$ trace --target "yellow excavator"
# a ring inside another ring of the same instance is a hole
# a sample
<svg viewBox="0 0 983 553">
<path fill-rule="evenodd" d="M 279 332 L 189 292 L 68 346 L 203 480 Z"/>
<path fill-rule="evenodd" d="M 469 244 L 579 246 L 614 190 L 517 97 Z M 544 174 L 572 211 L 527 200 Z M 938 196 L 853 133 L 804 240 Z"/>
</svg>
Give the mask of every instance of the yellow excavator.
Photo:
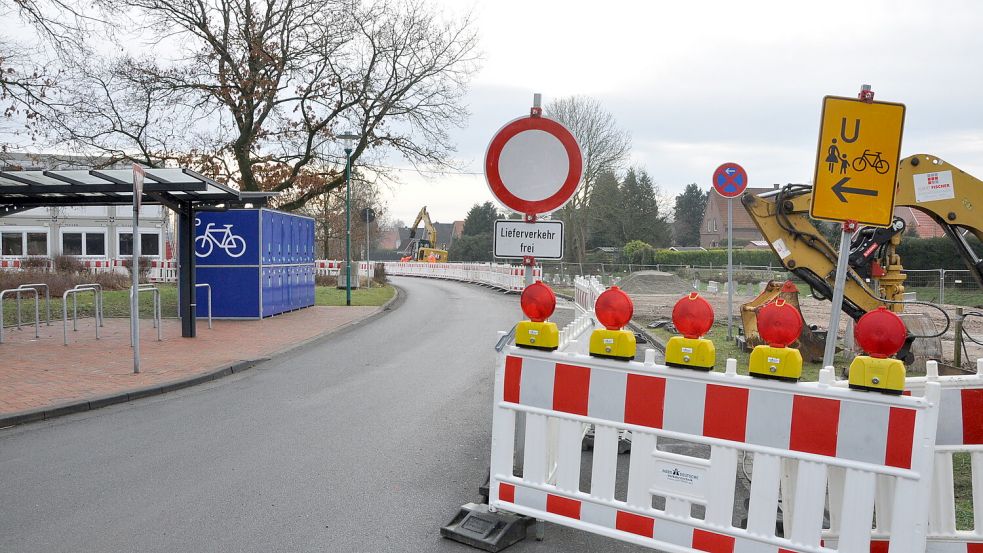
<svg viewBox="0 0 983 553">
<path fill-rule="evenodd" d="M 404 251 L 407 255 L 401 259 L 405 261 L 440 262 L 448 262 L 448 252 L 444 249 L 436 248 L 437 232 L 432 223 L 426 205 L 420 211 L 410 229 L 410 243 Z M 421 220 L 424 224 L 424 235 L 416 239 L 416 232 Z"/>
<path fill-rule="evenodd" d="M 983 182 L 933 155 L 918 154 L 900 160 L 897 178 L 896 206 L 911 207 L 929 215 L 954 243 L 978 283 L 983 287 L 983 260 L 974 252 L 966 238 L 970 233 L 983 241 L 983 216 L 975 208 L 983 209 Z M 757 227 L 786 268 L 810 286 L 815 297 L 825 300 L 832 297 L 838 252 L 817 229 L 809 214 L 812 197 L 812 186 L 791 184 L 780 189 L 757 195 L 744 194 L 742 203 Z M 903 300 L 905 276 L 900 257 L 896 252 L 906 223 L 896 217 L 888 228 L 862 227 L 851 240 L 849 268 L 844 294 L 843 311 L 855 320 L 881 306 L 902 312 Z M 767 302 L 757 297 L 742 312 L 745 334 L 751 342 L 756 335 L 755 307 Z M 899 356 L 906 355 L 912 336 Z M 777 295 L 777 288 L 762 293 Z"/>
</svg>

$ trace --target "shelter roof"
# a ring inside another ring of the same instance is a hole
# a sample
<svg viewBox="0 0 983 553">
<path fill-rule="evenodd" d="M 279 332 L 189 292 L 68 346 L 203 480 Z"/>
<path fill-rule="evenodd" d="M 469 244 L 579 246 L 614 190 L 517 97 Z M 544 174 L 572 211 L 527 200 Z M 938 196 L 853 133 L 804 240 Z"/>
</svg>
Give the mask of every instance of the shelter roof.
<svg viewBox="0 0 983 553">
<path fill-rule="evenodd" d="M 132 205 L 133 174 L 131 169 L 83 170 L 50 170 L 0 171 L 0 216 L 36 207 L 47 207 L 93 205 Z M 191 203 L 197 206 L 231 206 L 249 202 L 265 204 L 266 199 L 275 194 L 263 192 L 240 192 L 186 168 L 146 168 L 142 204 L 162 204 L 171 206 Z"/>
</svg>

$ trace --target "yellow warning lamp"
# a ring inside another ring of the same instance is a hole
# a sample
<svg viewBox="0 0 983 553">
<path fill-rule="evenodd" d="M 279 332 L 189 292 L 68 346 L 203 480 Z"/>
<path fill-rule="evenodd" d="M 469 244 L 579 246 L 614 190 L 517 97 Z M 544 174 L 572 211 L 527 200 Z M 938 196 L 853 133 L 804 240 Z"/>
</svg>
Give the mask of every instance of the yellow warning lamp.
<svg viewBox="0 0 983 553">
<path fill-rule="evenodd" d="M 767 344 L 756 346 L 751 353 L 749 364 L 749 374 L 752 376 L 791 381 L 796 381 L 801 377 L 803 361 L 799 350 L 787 347 L 799 338 L 802 327 L 802 317 L 798 310 L 783 299 L 777 299 L 761 308 L 757 316 L 758 333 Z"/>
<path fill-rule="evenodd" d="M 589 346 L 589 355 L 622 360 L 630 360 L 635 357 L 636 349 L 636 340 L 633 333 L 622 329 L 631 320 L 633 313 L 633 303 L 628 295 L 617 286 L 613 286 L 606 290 L 597 298 L 594 308 L 596 319 L 606 328 L 594 330 L 591 335 Z"/>
<path fill-rule="evenodd" d="M 710 340 L 702 338 L 710 329 L 714 321 L 714 313 L 711 305 L 696 292 L 692 292 L 675 303 L 672 315 L 673 326 L 683 335 L 670 338 L 665 348 L 665 359 L 668 366 L 708 371 L 712 370 L 715 363 L 715 349 L 713 344 Z"/>
<path fill-rule="evenodd" d="M 850 388 L 900 395 L 904 390 L 906 373 L 904 363 L 900 360 L 892 358 L 903 345 L 907 337 L 907 330 L 901 318 L 895 313 L 882 306 L 862 316 L 855 325 L 854 335 L 857 343 L 868 355 L 857 356 L 850 365 L 848 381 Z"/>
<path fill-rule="evenodd" d="M 520 297 L 520 304 L 523 311 L 530 320 L 519 322 L 516 328 L 515 344 L 520 347 L 548 350 L 557 350 L 559 343 L 559 333 L 556 323 L 546 321 L 553 314 L 556 304 L 556 296 L 550 287 L 541 281 L 538 280 L 525 288 Z"/>
</svg>

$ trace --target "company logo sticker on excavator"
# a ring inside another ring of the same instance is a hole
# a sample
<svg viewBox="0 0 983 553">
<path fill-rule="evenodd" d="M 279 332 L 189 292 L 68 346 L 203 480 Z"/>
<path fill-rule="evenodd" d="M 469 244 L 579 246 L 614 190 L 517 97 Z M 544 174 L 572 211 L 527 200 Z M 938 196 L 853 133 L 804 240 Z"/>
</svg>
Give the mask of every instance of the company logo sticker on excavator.
<svg viewBox="0 0 983 553">
<path fill-rule="evenodd" d="M 824 97 L 814 183 L 814 191 L 810 214 L 813 218 L 838 221 L 854 220 L 867 225 L 887 227 L 892 223 L 896 179 L 906 107 L 902 104 L 882 102 L 867 102 L 856 99 L 828 96 Z"/>
<path fill-rule="evenodd" d="M 951 170 L 931 173 L 917 174 L 913 174 L 914 190 L 917 203 L 951 199 L 955 198 L 953 179 Z"/>
</svg>

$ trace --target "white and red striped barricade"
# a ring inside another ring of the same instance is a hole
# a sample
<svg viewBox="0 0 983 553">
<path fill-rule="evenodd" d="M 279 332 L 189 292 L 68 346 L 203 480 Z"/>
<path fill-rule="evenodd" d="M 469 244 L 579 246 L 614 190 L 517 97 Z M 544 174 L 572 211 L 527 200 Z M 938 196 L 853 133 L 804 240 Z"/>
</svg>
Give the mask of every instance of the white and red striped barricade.
<svg viewBox="0 0 983 553">
<path fill-rule="evenodd" d="M 0 269 L 14 269 L 19 270 L 22 266 L 22 260 L 18 259 L 0 259 Z"/>
<path fill-rule="evenodd" d="M 87 271 L 91 273 L 98 273 L 109 272 L 113 270 L 113 260 L 107 259 L 82 259 L 81 262 Z"/>
<path fill-rule="evenodd" d="M 930 503 L 928 513 L 928 536 L 926 553 L 983 553 L 983 359 L 977 361 L 977 374 L 950 376 L 938 376 L 938 364 L 934 360 L 927 363 L 927 376 L 906 378 L 906 394 L 924 396 L 927 382 L 935 382 L 941 386 L 941 392 Z M 878 481 L 873 550 L 888 551 L 884 543 L 889 533 L 893 514 L 891 490 L 886 482 Z M 836 543 L 841 513 L 830 510 L 830 527 L 826 535 L 829 541 Z M 971 485 L 971 501 L 956 495 L 957 476 Z M 969 530 L 957 527 L 970 524 L 967 516 L 959 517 L 956 511 L 972 509 L 972 526 Z M 831 492 L 836 493 L 844 486 L 841 478 L 831 480 Z M 845 386 L 847 382 L 843 381 L 837 385 Z M 967 521 L 959 524 L 960 519 Z"/>
<path fill-rule="evenodd" d="M 489 506 L 672 553 L 710 550 L 716 553 L 869 552 L 877 479 L 889 479 L 893 492 L 893 514 L 889 540 L 891 553 L 920 553 L 924 551 L 940 386 L 928 382 L 925 397 L 890 396 L 844 389 L 822 383 L 783 383 L 736 375 L 736 364 L 729 360 L 728 373 L 705 373 L 656 365 L 650 353 L 645 363 L 604 360 L 571 353 L 541 352 L 505 346 L 496 373 L 489 496 Z M 839 550 L 822 541 L 824 510 L 828 500 L 827 482 L 832 471 L 843 471 L 845 484 L 840 503 Z M 735 486 L 741 457 L 753 455 L 747 525 L 735 525 Z M 783 462 L 796 460 L 795 492 L 781 534 L 776 530 Z M 633 434 L 625 497 L 616 496 L 619 432 L 626 430 Z M 586 424 L 595 425 L 592 467 L 581 467 L 581 435 Z M 658 446 L 663 441 L 679 440 L 702 447 L 703 456 L 674 454 Z M 513 473 L 516 438 L 523 444 L 521 477 Z M 524 435 L 517 436 L 516 413 L 525 413 Z M 589 489 L 581 489 L 582 471 L 589 473 Z"/>
</svg>

